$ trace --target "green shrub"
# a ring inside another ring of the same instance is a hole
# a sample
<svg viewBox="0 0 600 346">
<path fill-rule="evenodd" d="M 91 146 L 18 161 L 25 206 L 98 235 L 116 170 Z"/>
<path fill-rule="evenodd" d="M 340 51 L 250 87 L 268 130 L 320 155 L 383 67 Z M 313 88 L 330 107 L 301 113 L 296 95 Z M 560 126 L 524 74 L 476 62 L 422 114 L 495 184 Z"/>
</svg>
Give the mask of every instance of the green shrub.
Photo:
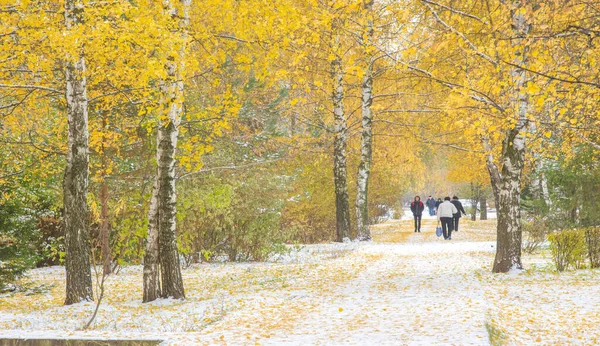
<svg viewBox="0 0 600 346">
<path fill-rule="evenodd" d="M 29 269 L 34 267 L 37 257 L 30 253 L 23 251 L 23 248 L 17 243 L 12 240 L 6 239 L 2 239 L 0 242 L 0 290 L 4 289 L 6 285 L 17 279 L 25 273 Z"/>
<path fill-rule="evenodd" d="M 185 266 L 202 261 L 220 260 L 239 261 L 262 261 L 268 259 L 272 254 L 284 252 L 286 247 L 282 244 L 291 238 L 288 230 L 281 230 L 281 212 L 284 202 L 279 189 L 281 182 L 274 179 L 267 181 L 260 178 L 246 177 L 242 182 L 226 181 L 212 177 L 203 177 L 202 182 L 203 190 L 193 189 L 194 180 L 181 183 L 178 204 L 178 236 L 179 248 L 183 257 Z"/>
<path fill-rule="evenodd" d="M 38 231 L 36 224 L 37 216 L 27 208 L 17 199 L 0 201 L 0 289 L 2 289 L 9 283 L 23 275 L 25 271 L 35 266 L 38 255 L 36 252 L 35 240 L 37 239 Z"/>
<path fill-rule="evenodd" d="M 548 236 L 550 243 L 550 247 L 553 259 L 557 269 L 560 272 L 570 269 L 579 269 L 584 267 L 586 254 L 587 253 L 585 237 L 585 233 L 583 229 L 570 229 L 553 233 Z"/>
<path fill-rule="evenodd" d="M 523 240 L 522 245 L 523 252 L 530 254 L 536 252 L 539 248 L 546 240 L 547 235 L 550 233 L 550 230 L 547 222 L 539 218 L 537 218 L 532 221 L 522 223 Z"/>
<path fill-rule="evenodd" d="M 585 235 L 588 252 L 588 256 L 590 263 L 590 268 L 600 268 L 600 228 L 593 227 L 585 230 Z"/>
</svg>

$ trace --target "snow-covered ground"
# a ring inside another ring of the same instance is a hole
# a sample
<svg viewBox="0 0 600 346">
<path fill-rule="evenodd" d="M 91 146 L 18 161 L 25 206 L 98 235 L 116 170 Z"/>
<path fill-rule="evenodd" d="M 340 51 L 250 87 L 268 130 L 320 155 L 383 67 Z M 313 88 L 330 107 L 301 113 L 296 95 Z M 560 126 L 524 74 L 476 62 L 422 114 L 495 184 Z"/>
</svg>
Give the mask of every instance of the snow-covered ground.
<svg viewBox="0 0 600 346">
<path fill-rule="evenodd" d="M 587 270 L 556 275 L 548 258 L 541 255 L 524 258 L 527 271 L 518 274 L 494 275 L 489 273 L 495 250 L 494 221 L 464 221 L 451 242 L 435 237 L 435 219 L 428 216 L 423 219 L 422 233 L 413 233 L 412 220 L 389 222 L 373 227 L 374 242 L 367 243 L 324 244 L 301 247 L 268 263 L 220 264 L 203 264 L 184 270 L 187 300 L 162 300 L 149 304 L 141 304 L 141 267 L 128 267 L 108 280 L 106 298 L 90 331 L 79 330 L 94 309 L 91 303 L 62 307 L 64 271 L 61 267 L 33 270 L 25 280 L 36 286 L 52 286 L 48 293 L 29 295 L 21 293 L 0 297 L 0 335 L 4 337 L 47 337 L 161 339 L 167 344 L 190 345 L 279 345 L 490 345 L 490 337 L 501 338 L 509 345 L 600 345 L 600 271 Z"/>
</svg>

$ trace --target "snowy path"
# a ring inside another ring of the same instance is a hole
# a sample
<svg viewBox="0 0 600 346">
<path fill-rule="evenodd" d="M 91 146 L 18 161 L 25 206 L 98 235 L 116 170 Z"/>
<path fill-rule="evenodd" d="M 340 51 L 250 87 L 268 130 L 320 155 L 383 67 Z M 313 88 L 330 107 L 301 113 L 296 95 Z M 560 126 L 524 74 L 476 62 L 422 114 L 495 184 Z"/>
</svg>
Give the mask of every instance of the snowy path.
<svg viewBox="0 0 600 346">
<path fill-rule="evenodd" d="M 275 344 L 284 343 L 296 345 L 316 344 L 383 345 L 488 345 L 487 333 L 484 326 L 486 313 L 482 288 L 476 280 L 470 279 L 464 274 L 480 269 L 479 264 L 469 260 L 469 252 L 487 250 L 491 246 L 487 243 L 437 243 L 422 242 L 403 244 L 371 244 L 360 249 L 359 253 L 382 256 L 359 276 L 350 282 L 337 294 L 324 300 L 318 312 L 310 314 L 290 332 L 272 338 L 264 344 Z M 422 239 L 424 234 L 408 235 L 411 241 Z"/>
<path fill-rule="evenodd" d="M 187 300 L 161 300 L 148 304 L 141 304 L 141 266 L 126 267 L 120 274 L 108 278 L 106 296 L 92 330 L 80 331 L 95 306 L 91 303 L 63 306 L 64 267 L 34 269 L 25 280 L 32 287 L 50 287 L 44 294 L 17 293 L 0 296 L 0 337 L 54 338 L 159 339 L 174 345 L 489 345 L 488 327 L 506 345 L 600 345 L 600 270 L 586 270 L 557 274 L 546 253 L 524 257 L 525 267 L 531 269 L 519 275 L 494 275 L 489 272 L 495 249 L 494 221 L 463 221 L 459 232 L 452 235 L 453 241 L 445 241 L 435 236 L 435 218 L 425 216 L 421 233 L 413 233 L 412 220 L 388 222 L 372 227 L 374 242 L 307 245 L 284 256 L 275 263 L 200 264 L 183 271 Z"/>
</svg>

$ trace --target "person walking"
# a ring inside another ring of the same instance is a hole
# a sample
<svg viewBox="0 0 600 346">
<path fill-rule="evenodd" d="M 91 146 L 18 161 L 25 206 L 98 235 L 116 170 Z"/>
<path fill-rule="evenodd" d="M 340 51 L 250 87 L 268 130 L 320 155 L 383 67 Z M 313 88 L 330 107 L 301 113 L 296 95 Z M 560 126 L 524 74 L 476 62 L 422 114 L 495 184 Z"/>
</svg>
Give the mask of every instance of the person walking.
<svg viewBox="0 0 600 346">
<path fill-rule="evenodd" d="M 455 206 L 458 212 L 457 213 L 453 215 L 453 230 L 458 233 L 459 220 L 461 217 L 461 213 L 466 216 L 466 213 L 461 202 L 459 200 L 457 196 L 455 194 L 452 199 L 451 203 Z"/>
<path fill-rule="evenodd" d="M 444 202 L 439 205 L 437 211 L 437 217 L 438 221 L 441 221 L 443 234 L 445 240 L 451 240 L 451 235 L 453 227 L 453 215 L 459 212 L 458 211 L 454 204 L 450 202 L 450 197 L 445 197 Z"/>
<path fill-rule="evenodd" d="M 437 198 L 439 199 L 435 202 L 435 205 L 436 213 L 439 206 L 442 202 L 442 199 L 441 198 Z"/>
<path fill-rule="evenodd" d="M 428 207 L 429 211 L 429 215 L 431 216 L 435 215 L 436 202 L 434 198 L 431 196 L 429 196 L 426 202 L 426 206 Z"/>
<path fill-rule="evenodd" d="M 414 232 L 420 232 L 421 224 L 422 213 L 424 209 L 424 205 L 422 201 L 420 200 L 420 196 L 416 196 L 411 204 L 411 210 L 414 216 L 415 230 Z"/>
</svg>

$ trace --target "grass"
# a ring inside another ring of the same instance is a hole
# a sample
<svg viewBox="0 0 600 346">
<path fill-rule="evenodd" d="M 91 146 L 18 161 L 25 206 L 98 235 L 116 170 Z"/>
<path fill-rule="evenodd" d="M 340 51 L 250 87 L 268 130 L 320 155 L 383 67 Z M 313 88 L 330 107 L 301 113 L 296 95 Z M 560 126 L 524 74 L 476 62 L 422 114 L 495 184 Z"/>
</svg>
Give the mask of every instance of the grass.
<svg viewBox="0 0 600 346">
<path fill-rule="evenodd" d="M 489 340 L 492 346 L 502 346 L 507 345 L 508 341 L 507 335 L 505 330 L 500 327 L 494 319 L 488 318 L 485 323 L 485 327 L 487 331 Z"/>
</svg>

